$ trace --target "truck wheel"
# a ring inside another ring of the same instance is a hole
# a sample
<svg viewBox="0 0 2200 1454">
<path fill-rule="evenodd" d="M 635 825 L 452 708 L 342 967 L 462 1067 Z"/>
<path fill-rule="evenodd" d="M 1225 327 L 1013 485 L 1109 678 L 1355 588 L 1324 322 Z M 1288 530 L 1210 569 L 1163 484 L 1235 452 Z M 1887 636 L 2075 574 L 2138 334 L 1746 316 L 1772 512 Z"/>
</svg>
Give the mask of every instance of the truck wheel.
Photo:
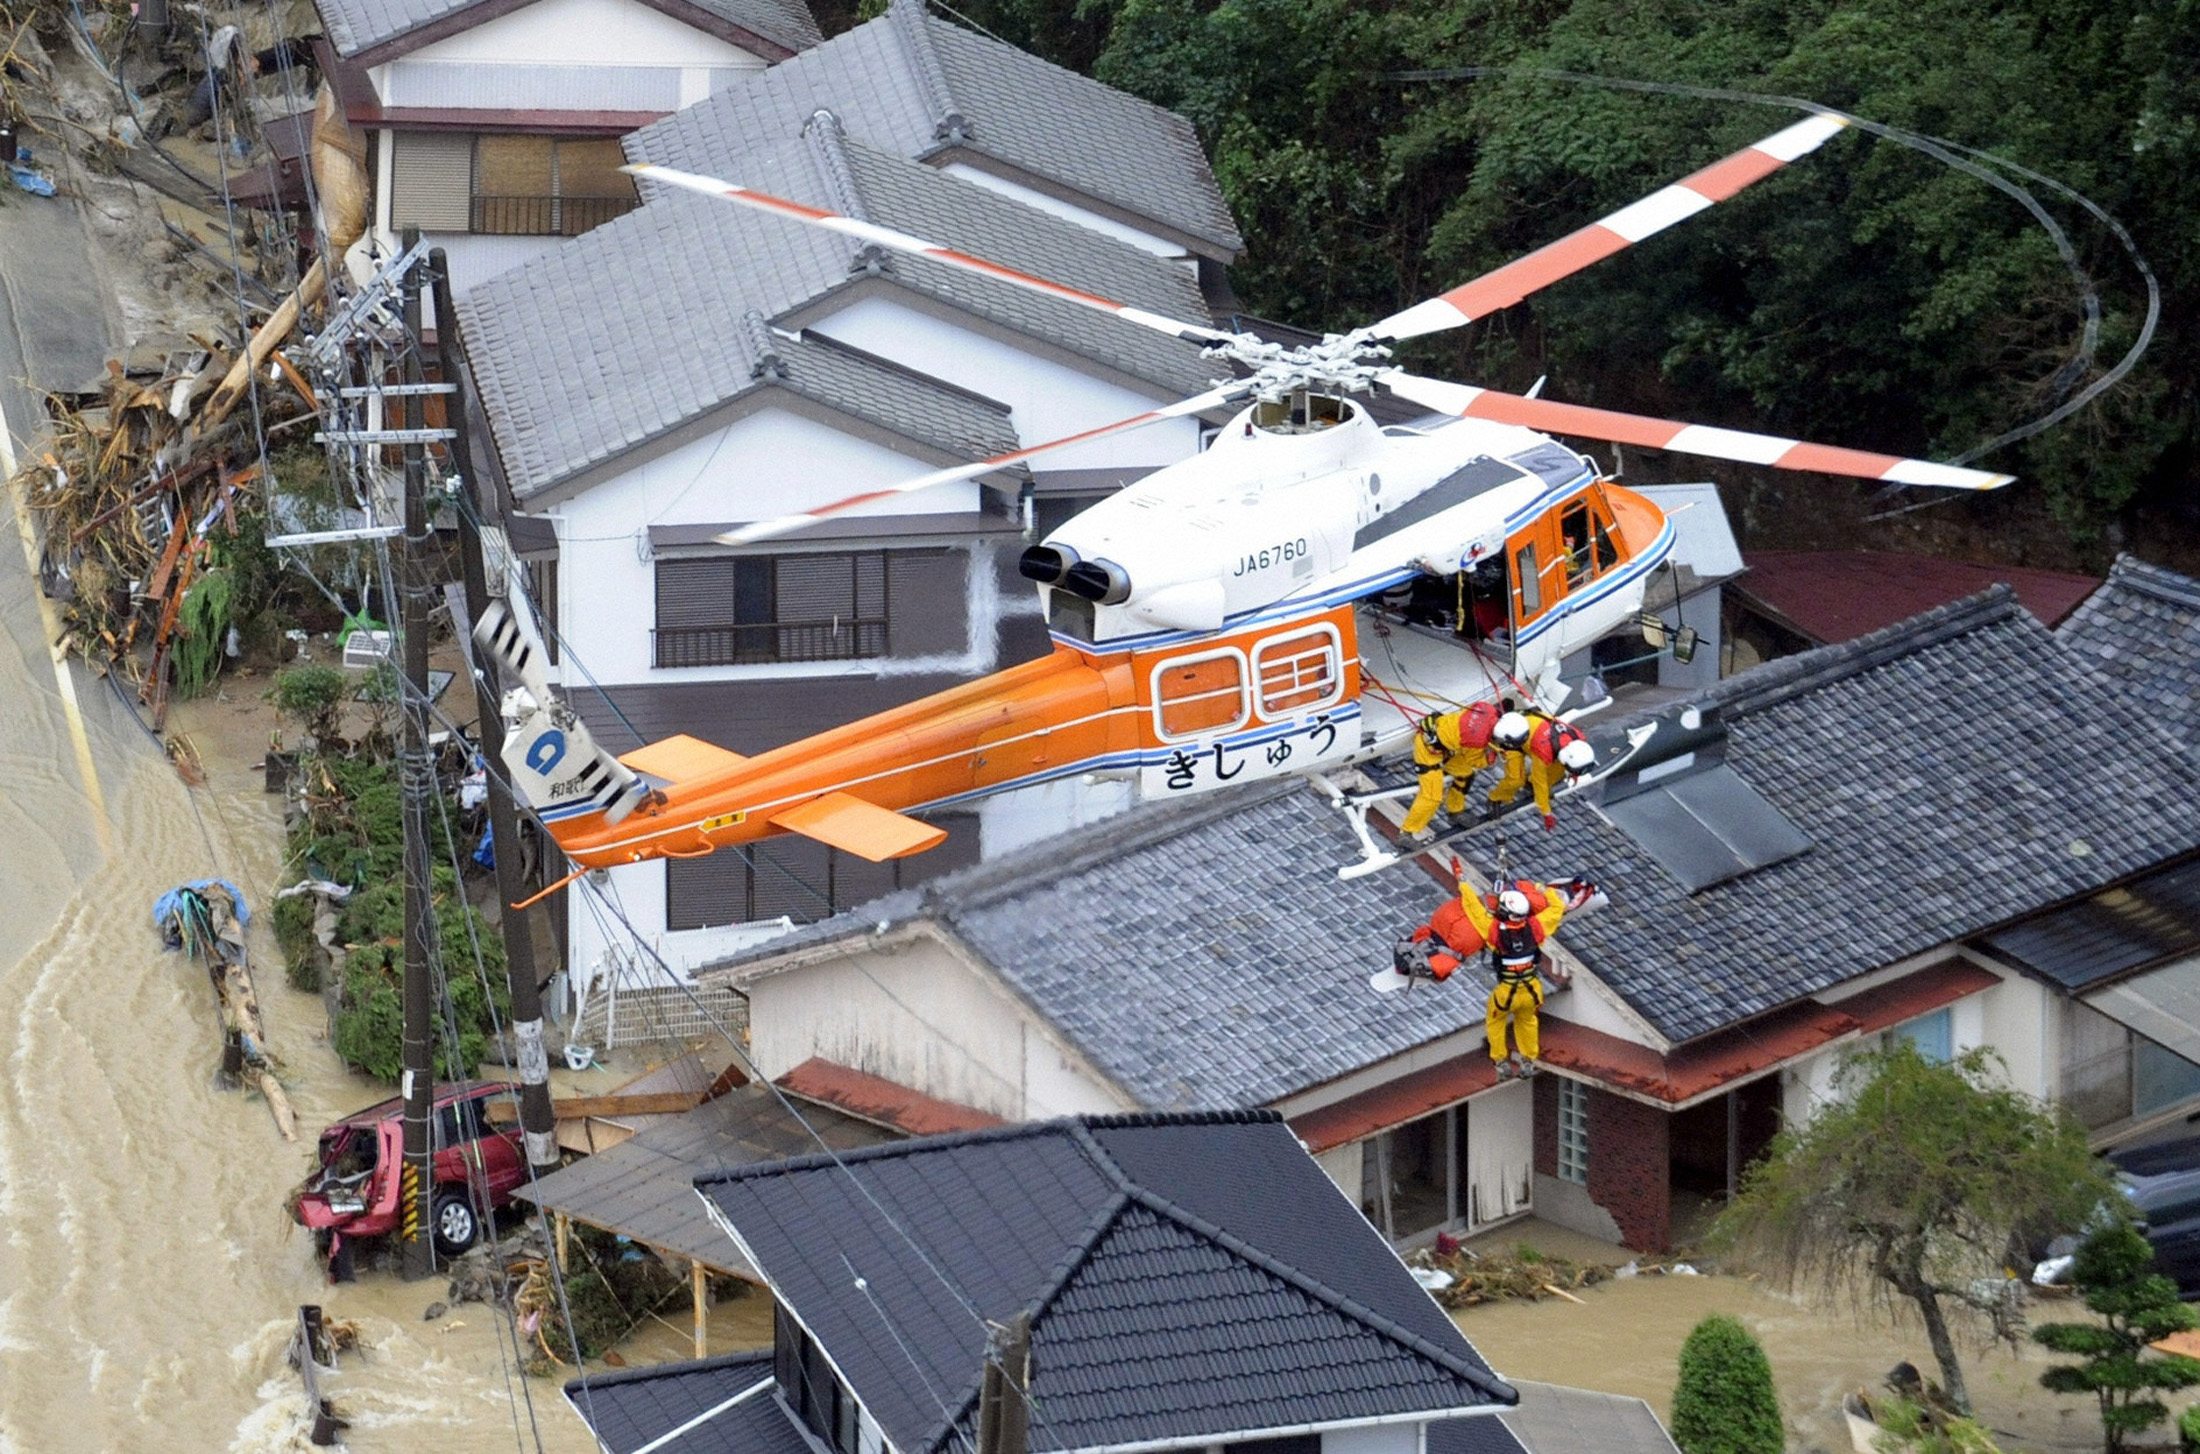
<svg viewBox="0 0 2200 1454">
<path fill-rule="evenodd" d="M 452 1189 L 437 1192 L 432 1205 L 432 1232 L 437 1251 L 447 1258 L 455 1258 L 470 1249 L 478 1239 L 480 1232 L 479 1217 L 463 1190 Z"/>
</svg>

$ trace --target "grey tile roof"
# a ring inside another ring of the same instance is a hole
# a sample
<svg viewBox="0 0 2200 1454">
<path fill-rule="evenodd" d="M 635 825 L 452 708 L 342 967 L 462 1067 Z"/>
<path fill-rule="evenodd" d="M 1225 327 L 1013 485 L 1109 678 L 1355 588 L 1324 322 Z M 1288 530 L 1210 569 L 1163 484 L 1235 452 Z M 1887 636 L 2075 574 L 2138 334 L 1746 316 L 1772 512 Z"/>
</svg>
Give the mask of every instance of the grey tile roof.
<svg viewBox="0 0 2200 1454">
<path fill-rule="evenodd" d="M 465 10 L 485 5 L 485 0 L 314 0 L 325 31 L 340 56 L 350 57 Z M 786 49 L 796 52 L 818 44 L 823 35 L 804 0 L 687 0 L 696 8 Z"/>
<path fill-rule="evenodd" d="M 1441 891 L 1411 866 L 1346 882 L 1332 871 L 1359 855 L 1341 818 L 1306 786 L 1293 782 L 1140 810 L 1034 850 L 938 879 L 921 890 L 922 913 L 969 945 L 1108 1077 L 1143 1104 L 1158 1109 L 1214 1109 L 1267 1104 L 1480 1022 L 1482 1006 L 1473 995 L 1434 992 L 1384 998 L 1368 991 L 1365 976 L 1388 964 L 1391 941 L 1434 909 Z M 805 930 L 809 945 L 851 938 L 911 917 L 906 902 L 868 906 Z M 763 964 L 797 944 L 783 937 L 724 961 L 729 968 Z"/>
<path fill-rule="evenodd" d="M 2175 729 L 2179 743 L 2190 752 L 2200 723 L 2200 582 L 2125 554 L 2118 556 L 2106 581 L 2057 628 L 2058 638 L 2075 654 L 2150 706 L 2164 724 Z"/>
<path fill-rule="evenodd" d="M 1526 866 L 1544 872 L 1582 868 L 1606 887 L 1612 905 L 1566 925 L 1560 941 L 1669 1040 L 1684 1041 L 1727 1028 L 1863 973 L 2109 884 L 2200 846 L 2200 775 L 2182 761 L 2114 751 L 2073 753 L 2075 725 L 2098 719 L 2118 691 L 2023 611 L 2006 585 L 1867 636 L 1776 661 L 1720 682 L 1697 700 L 1721 709 L 1728 734 L 1726 762 L 1814 843 L 1804 854 L 1692 894 L 1597 810 L 1561 812 L 1556 833 L 1535 836 Z"/>
<path fill-rule="evenodd" d="M 1678 1454 L 1676 1445 L 1648 1404 L 1639 1398 L 1567 1386 L 1520 1381 L 1520 1404 L 1499 1416 L 1532 1454 L 1574 1454 L 1574 1450 L 1599 1454 Z M 1431 1454 L 1436 1453 L 1432 1428 Z"/>
<path fill-rule="evenodd" d="M 624 1141 L 520 1187 L 516 1195 L 543 1208 L 618 1233 L 650 1247 L 701 1260 L 725 1271 L 747 1270 L 692 1191 L 696 1175 L 811 1152 L 821 1137 L 838 1150 L 873 1145 L 892 1138 L 889 1132 L 824 1107 L 803 1105 L 799 1120 L 769 1087 L 752 1084 L 734 1089 L 681 1115 L 660 1118 Z"/>
<path fill-rule="evenodd" d="M 610 1454 L 631 1454 L 772 1376 L 771 1352 L 752 1351 L 662 1366 L 580 1377 L 565 1383 L 564 1395 Z M 811 1444 L 769 1388 L 695 1426 L 675 1443 L 679 1454 L 816 1454 Z"/>
<path fill-rule="evenodd" d="M 763 327 L 875 273 L 934 300 L 1178 395 L 1200 392 L 1217 374 L 1196 346 L 1098 313 L 916 258 L 882 259 L 847 238 L 693 194 L 649 185 L 643 207 L 472 289 L 458 301 L 481 394 L 511 491 L 522 501 L 772 383 L 966 459 L 1015 448 L 1015 434 L 1000 406 L 810 335 L 796 341 Z M 846 138 L 829 115 L 747 158 L 740 181 L 790 199 L 930 236 L 1039 274 L 1106 288 L 1125 301 L 1197 322 L 1203 316 L 1195 282 L 1182 267 Z"/>
<path fill-rule="evenodd" d="M 776 1293 L 820 1342 L 895 1447 L 918 1454 L 970 1443 L 987 1322 L 1031 1314 L 1034 1451 L 1220 1436 L 1312 1423 L 1510 1405 L 1514 1397 L 1273 1114 L 1224 1113 L 1198 1117 L 1086 1117 L 912 1142 L 731 1173 L 697 1183 L 749 1246 Z"/>
<path fill-rule="evenodd" d="M 1589 803 L 1561 813 L 1555 834 L 1512 835 L 1519 873 L 1593 875 L 1613 902 L 1564 926 L 1559 942 L 1668 1040 L 1678 1043 L 1729 1028 L 1853 977 L 2095 890 L 2200 847 L 2200 775 L 2184 761 L 2110 751 L 2072 756 L 2073 724 L 2096 719 L 2119 689 L 2073 655 L 1998 587 L 1857 640 L 1780 660 L 1721 682 L 1697 699 L 1724 712 L 1728 764 L 1814 842 L 1804 854 L 1692 894 Z M 1345 883 L 1330 871 L 1356 855 L 1335 814 L 1310 793 L 1285 786 L 1154 810 L 926 885 L 923 912 L 969 945 L 1110 1078 L 1149 1107 L 1264 1105 L 1475 1023 L 1481 1006 L 1473 994 L 1371 995 L 1363 978 L 1386 961 L 1391 939 L 1429 914 L 1441 892 L 1407 866 Z M 812 942 L 869 932 L 876 922 L 846 915 L 811 929 Z M 767 963 L 776 947 L 767 943 L 732 962 Z M 1465 849 L 1488 865 L 1494 846 L 1469 840 Z"/>
<path fill-rule="evenodd" d="M 894 0 L 887 13 L 634 134 L 628 148 L 635 158 L 714 175 L 736 170 L 760 138 L 786 135 L 819 107 L 838 111 L 852 135 L 905 158 L 922 159 L 949 148 L 982 155 L 1201 241 L 1227 259 L 1244 247 L 1192 125 L 1180 116 L 928 13 L 921 0 Z"/>
</svg>

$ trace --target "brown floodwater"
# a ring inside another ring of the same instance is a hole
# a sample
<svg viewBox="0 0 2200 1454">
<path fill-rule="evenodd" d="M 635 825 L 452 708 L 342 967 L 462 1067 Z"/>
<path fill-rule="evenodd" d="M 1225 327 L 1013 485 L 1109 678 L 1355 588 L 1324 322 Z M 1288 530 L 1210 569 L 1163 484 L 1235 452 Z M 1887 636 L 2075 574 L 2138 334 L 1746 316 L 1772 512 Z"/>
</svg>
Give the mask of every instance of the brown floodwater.
<svg viewBox="0 0 2200 1454">
<path fill-rule="evenodd" d="M 342 1288 L 325 1285 L 306 1236 L 284 1214 L 284 1195 L 307 1169 L 313 1137 L 329 1121 L 387 1093 L 341 1067 L 325 1043 L 319 997 L 287 988 L 264 914 L 281 879 L 279 806 L 248 769 L 264 744 L 263 678 L 230 680 L 224 699 L 185 705 L 170 721 L 200 747 L 211 781 L 191 790 L 104 682 L 76 670 L 72 713 L 45 647 L 47 625 L 15 548 L 0 549 L 0 869 L 9 911 L 0 917 L 0 1045 L 7 1052 L 0 1101 L 0 1454 L 71 1454 L 151 1448 L 251 1451 L 306 1450 L 304 1398 L 283 1354 L 296 1305 L 311 1301 L 361 1325 L 362 1348 L 344 1356 L 329 1391 L 351 1423 L 353 1451 L 435 1449 L 453 1454 L 535 1447 L 527 1402 L 545 1449 L 579 1453 L 595 1446 L 550 1379 L 527 1380 L 511 1366 L 496 1314 L 464 1304 L 434 1323 L 420 1317 L 445 1287 L 372 1274 Z M 154 897 L 177 882 L 213 874 L 235 879 L 256 911 L 250 938 L 267 1026 L 301 1125 L 298 1144 L 285 1144 L 260 1100 L 217 1084 L 217 1023 L 210 985 L 198 964 L 162 950 L 150 916 Z M 630 1361 L 687 1355 L 687 1344 L 656 1324 Z M 753 1315 L 716 1320 L 713 1352 L 755 1335 Z M 666 1314 L 684 1330 L 685 1305 Z"/>
<path fill-rule="evenodd" d="M 1483 1305 L 1455 1312 L 1457 1325 L 1502 1375 L 1534 1381 L 1579 1385 L 1642 1398 L 1668 1419 L 1681 1343 L 1699 1320 L 1716 1312 L 1734 1316 L 1750 1328 L 1766 1349 L 1794 1451 L 1821 1450 L 1840 1454 L 1852 1447 L 1838 1407 L 1843 1393 L 1859 1387 L 1877 1395 L 1887 1369 L 1906 1358 L 1938 1381 L 1928 1347 L 1914 1319 L 1890 1321 L 1776 1290 L 1746 1277 L 1649 1275 L 1604 1282 L 1581 1290 L 1579 1306 L 1556 1299 Z M 2014 1353 L 2005 1346 L 1964 1349 L 1966 1378 L 1978 1413 L 2010 1452 L 2099 1450 L 2101 1434 L 2088 1402 L 2050 1395 L 2036 1385 L 2045 1357 L 2029 1346 Z M 1611 1263 L 1628 1255 L 1542 1224 L 1499 1233 L 1487 1240 L 1501 1246 L 1524 1240 L 1545 1253 Z M 2066 1304 L 2034 1306 L 2037 1317 L 2068 1316 Z"/>
</svg>

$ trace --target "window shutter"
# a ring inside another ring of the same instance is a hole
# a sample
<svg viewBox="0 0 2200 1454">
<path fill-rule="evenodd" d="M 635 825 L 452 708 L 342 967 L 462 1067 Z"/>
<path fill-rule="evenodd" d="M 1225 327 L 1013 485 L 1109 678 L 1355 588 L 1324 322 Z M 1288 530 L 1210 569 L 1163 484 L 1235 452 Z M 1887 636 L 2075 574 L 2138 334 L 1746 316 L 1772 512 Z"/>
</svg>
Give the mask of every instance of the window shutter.
<svg viewBox="0 0 2200 1454">
<path fill-rule="evenodd" d="M 699 858 L 666 860 L 666 925 L 672 931 L 738 924 L 748 919 L 747 866 L 739 852 L 729 847 Z"/>
<path fill-rule="evenodd" d="M 891 652 L 898 656 L 960 653 L 968 648 L 968 557 L 958 550 L 894 552 L 888 559 L 889 590 L 886 616 L 890 624 Z"/>
<path fill-rule="evenodd" d="M 658 560 L 656 568 L 656 623 L 660 628 L 723 625 L 731 619 L 736 561 L 731 558 Z"/>
<path fill-rule="evenodd" d="M 805 554 L 780 557 L 777 561 L 778 620 L 790 623 L 848 621 L 855 613 L 857 578 L 856 557 L 837 554 Z"/>
<path fill-rule="evenodd" d="M 756 861 L 752 895 L 753 917 L 759 920 L 788 916 L 800 923 L 828 918 L 833 908 L 830 893 L 830 851 L 822 843 L 790 836 L 759 841 L 751 850 Z"/>
<path fill-rule="evenodd" d="M 425 230 L 468 231 L 471 218 L 473 136 L 464 133 L 396 132 L 392 134 L 392 169 L 390 219 L 393 229 L 413 224 Z"/>
</svg>

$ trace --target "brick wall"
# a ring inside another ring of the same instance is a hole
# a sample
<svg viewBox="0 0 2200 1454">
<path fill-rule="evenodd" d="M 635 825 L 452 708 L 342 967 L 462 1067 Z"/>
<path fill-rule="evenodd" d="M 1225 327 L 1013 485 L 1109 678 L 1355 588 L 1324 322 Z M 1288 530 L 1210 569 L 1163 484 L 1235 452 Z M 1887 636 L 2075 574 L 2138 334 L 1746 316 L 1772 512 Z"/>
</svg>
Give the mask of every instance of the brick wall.
<svg viewBox="0 0 2200 1454">
<path fill-rule="evenodd" d="M 1534 1169 L 1540 1175 L 1556 1177 L 1557 1171 L 1557 1109 L 1559 1078 L 1550 1074 L 1541 1074 L 1533 1081 L 1534 1103 L 1532 1129 Z"/>
<path fill-rule="evenodd" d="M 1671 1201 L 1668 1112 L 1592 1087 L 1588 1100 L 1588 1193 L 1619 1224 L 1625 1246 L 1637 1251 L 1662 1252 L 1670 1246 Z"/>
<path fill-rule="evenodd" d="M 1586 1088 L 1589 1146 L 1587 1196 L 1617 1223 L 1624 1246 L 1637 1251 L 1661 1252 L 1669 1249 L 1671 1216 L 1670 1113 L 1593 1087 Z M 1557 1112 L 1560 1077 L 1547 1073 L 1536 1078 L 1533 1134 L 1535 1171 L 1546 1178 L 1557 1176 Z"/>
</svg>

